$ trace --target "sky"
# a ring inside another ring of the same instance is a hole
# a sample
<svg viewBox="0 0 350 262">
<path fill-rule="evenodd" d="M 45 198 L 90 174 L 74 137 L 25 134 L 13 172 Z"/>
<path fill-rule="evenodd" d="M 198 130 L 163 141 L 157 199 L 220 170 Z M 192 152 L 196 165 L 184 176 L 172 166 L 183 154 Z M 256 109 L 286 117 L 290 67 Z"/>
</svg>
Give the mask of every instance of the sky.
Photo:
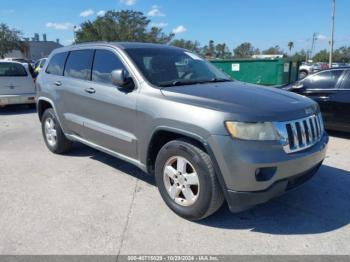
<svg viewBox="0 0 350 262">
<path fill-rule="evenodd" d="M 289 41 L 293 41 L 295 46 L 294 51 L 311 48 L 312 34 L 317 33 L 318 37 L 315 47 L 316 51 L 329 47 L 331 7 L 331 0 L 194 0 L 62 0 L 58 1 L 42 0 L 19 0 L 15 1 L 5 0 L 0 0 L 0 23 L 3 22 L 21 31 L 25 37 L 32 37 L 34 33 L 47 34 L 48 40 L 59 38 L 62 44 L 67 45 L 73 41 L 73 26 L 88 20 L 94 20 L 98 15 L 102 15 L 107 10 L 118 10 L 131 9 L 143 12 L 151 20 L 151 24 L 161 26 L 165 32 L 175 32 L 175 38 L 182 38 L 190 40 L 198 40 L 203 46 L 211 39 L 218 43 L 226 43 L 231 49 L 243 42 L 250 42 L 261 50 L 277 45 L 286 50 Z M 350 45 L 350 0 L 337 0 L 335 27 L 335 47 L 346 46 Z"/>
</svg>

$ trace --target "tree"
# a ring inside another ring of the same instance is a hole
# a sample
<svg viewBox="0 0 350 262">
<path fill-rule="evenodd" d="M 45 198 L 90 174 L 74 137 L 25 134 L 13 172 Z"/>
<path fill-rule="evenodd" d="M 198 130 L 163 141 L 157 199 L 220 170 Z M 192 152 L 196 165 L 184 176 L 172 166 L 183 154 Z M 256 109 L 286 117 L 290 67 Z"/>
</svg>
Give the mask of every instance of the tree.
<svg viewBox="0 0 350 262">
<path fill-rule="evenodd" d="M 350 62 L 350 47 L 346 47 L 344 46 L 334 50 L 333 55 L 333 62 L 348 63 Z M 322 50 L 316 54 L 315 55 L 313 58 L 313 61 L 316 62 L 327 62 L 329 59 L 329 52 L 326 50 Z"/>
<path fill-rule="evenodd" d="M 350 62 L 350 47 L 341 47 L 337 49 L 334 52 L 333 57 L 334 55 L 334 60 L 335 62 L 348 63 Z"/>
<path fill-rule="evenodd" d="M 313 61 L 316 62 L 324 62 L 328 61 L 329 57 L 329 52 L 326 50 L 322 50 L 320 51 L 316 54 L 315 55 L 313 58 Z"/>
<path fill-rule="evenodd" d="M 104 16 L 99 17 L 93 21 L 88 21 L 81 24 L 79 29 L 76 33 L 76 42 L 105 41 L 136 41 L 141 42 L 166 43 L 170 42 L 174 35 L 175 34 L 167 34 L 163 33 L 161 28 L 156 27 L 148 28 L 150 21 L 142 12 L 140 12 L 129 10 L 124 10 L 120 11 L 107 11 Z"/>
<path fill-rule="evenodd" d="M 301 62 L 306 60 L 306 51 L 303 49 L 297 52 L 292 56 L 289 58 L 293 61 L 297 61 Z"/>
<path fill-rule="evenodd" d="M 244 42 L 238 46 L 233 50 L 235 59 L 236 58 L 249 58 L 253 56 L 254 54 L 258 54 L 260 53 L 259 49 L 255 49 L 252 44 L 248 42 Z"/>
<path fill-rule="evenodd" d="M 277 55 L 284 54 L 284 52 L 277 44 L 275 47 L 271 47 L 261 52 L 264 54 L 267 55 Z"/>
<path fill-rule="evenodd" d="M 196 53 L 199 54 L 201 49 L 200 47 L 200 43 L 198 41 L 194 41 L 182 39 L 174 39 L 170 44 L 174 46 L 186 49 Z"/>
<path fill-rule="evenodd" d="M 291 52 L 294 47 L 294 42 L 290 41 L 289 43 L 288 41 L 288 47 L 290 55 L 291 57 Z"/>
<path fill-rule="evenodd" d="M 19 50 L 23 53 L 25 54 L 28 50 L 28 46 L 25 42 L 21 40 L 21 32 L 15 29 L 10 29 L 6 24 L 2 23 L 0 25 L 0 58 L 4 58 L 5 55 L 13 50 Z"/>
<path fill-rule="evenodd" d="M 223 44 L 218 44 L 215 46 L 216 56 L 218 58 L 223 59 L 227 59 L 232 57 L 232 54 L 229 49 L 225 43 L 221 43 Z"/>
<path fill-rule="evenodd" d="M 211 58 L 215 58 L 216 57 L 215 48 L 215 44 L 213 40 L 210 40 L 208 44 L 201 48 L 201 52 L 203 56 Z"/>
</svg>

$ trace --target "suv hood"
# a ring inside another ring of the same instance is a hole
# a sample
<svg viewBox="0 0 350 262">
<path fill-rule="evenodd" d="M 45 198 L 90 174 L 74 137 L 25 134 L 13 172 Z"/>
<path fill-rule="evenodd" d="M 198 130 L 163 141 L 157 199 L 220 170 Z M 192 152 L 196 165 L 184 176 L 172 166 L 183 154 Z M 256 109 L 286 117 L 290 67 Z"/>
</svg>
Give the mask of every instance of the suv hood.
<svg viewBox="0 0 350 262">
<path fill-rule="evenodd" d="M 160 90 L 166 98 L 172 100 L 179 102 L 207 108 L 232 114 L 234 119 L 240 121 L 287 121 L 305 117 L 318 111 L 318 106 L 313 100 L 293 93 L 275 88 L 261 86 L 244 83 L 236 81 L 231 82 L 212 83 L 167 87 Z"/>
</svg>

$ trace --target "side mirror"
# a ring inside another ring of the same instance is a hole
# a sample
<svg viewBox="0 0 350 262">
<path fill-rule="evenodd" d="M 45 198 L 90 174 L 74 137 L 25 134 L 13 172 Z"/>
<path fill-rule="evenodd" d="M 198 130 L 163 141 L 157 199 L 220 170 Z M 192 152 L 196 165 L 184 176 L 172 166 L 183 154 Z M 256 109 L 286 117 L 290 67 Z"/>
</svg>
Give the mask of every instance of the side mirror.
<svg viewBox="0 0 350 262">
<path fill-rule="evenodd" d="M 304 87 L 303 83 L 299 82 L 297 84 L 296 82 L 293 86 L 292 84 L 292 89 L 296 90 L 300 90 L 304 88 Z"/>
<path fill-rule="evenodd" d="M 111 75 L 112 83 L 122 90 L 131 91 L 133 90 L 135 86 L 132 78 L 129 76 L 128 75 L 127 71 L 123 69 L 118 69 L 113 71 L 112 70 Z"/>
</svg>

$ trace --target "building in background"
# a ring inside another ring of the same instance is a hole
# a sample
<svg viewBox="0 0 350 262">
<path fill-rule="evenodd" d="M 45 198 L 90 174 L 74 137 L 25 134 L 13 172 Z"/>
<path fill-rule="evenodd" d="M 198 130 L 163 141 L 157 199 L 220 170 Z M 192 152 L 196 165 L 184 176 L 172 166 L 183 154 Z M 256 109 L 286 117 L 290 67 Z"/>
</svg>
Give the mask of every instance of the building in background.
<svg viewBox="0 0 350 262">
<path fill-rule="evenodd" d="M 31 60 L 35 61 L 42 58 L 47 57 L 53 50 L 62 46 L 59 41 L 59 39 L 56 39 L 56 41 L 49 41 L 48 42 L 47 37 L 44 33 L 41 41 L 39 34 L 35 32 L 34 37 L 30 38 L 24 38 L 24 41 L 27 43 L 28 47 L 28 51 L 25 53 L 23 53 L 19 50 L 14 50 L 9 53 L 4 57 L 9 58 L 22 58 Z"/>
</svg>

